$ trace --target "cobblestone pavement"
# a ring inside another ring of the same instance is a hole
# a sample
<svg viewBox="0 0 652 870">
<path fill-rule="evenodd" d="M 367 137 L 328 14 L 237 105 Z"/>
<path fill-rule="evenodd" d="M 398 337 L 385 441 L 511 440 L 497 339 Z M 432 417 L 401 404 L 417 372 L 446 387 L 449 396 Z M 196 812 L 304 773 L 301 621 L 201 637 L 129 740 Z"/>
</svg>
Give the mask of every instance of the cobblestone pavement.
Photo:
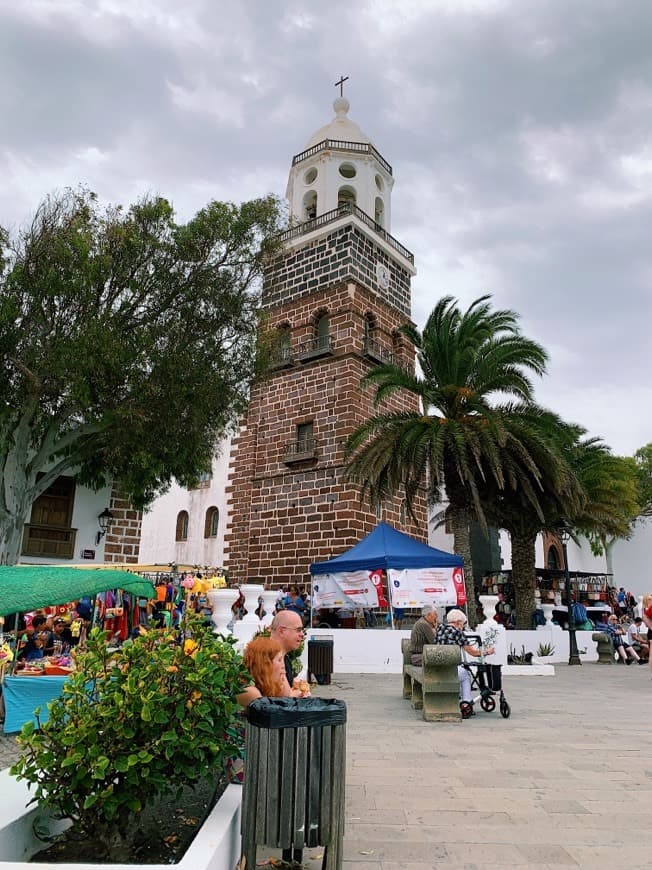
<svg viewBox="0 0 652 870">
<path fill-rule="evenodd" d="M 19 755 L 19 749 L 16 742 L 16 735 L 7 735 L 0 733 L 0 769 L 3 769 L 12 765 Z"/>
<path fill-rule="evenodd" d="M 637 868 L 650 866 L 648 833 L 652 828 L 652 761 L 649 747 L 652 716 L 652 684 L 648 667 L 585 665 L 573 668 L 557 664 L 555 677 L 513 677 L 505 679 L 505 693 L 512 707 L 511 719 L 481 712 L 464 723 L 425 723 L 401 696 L 402 681 L 399 675 L 338 675 L 331 686 L 316 687 L 315 695 L 344 699 L 348 708 L 346 810 L 344 867 L 362 870 L 414 870 L 530 867 L 534 868 Z M 17 756 L 14 737 L 0 737 L 0 764 L 8 765 Z M 310 849 L 304 853 L 305 866 L 314 870 L 321 866 L 321 849 Z M 259 863 L 276 854 L 261 847 L 258 851 Z"/>
<path fill-rule="evenodd" d="M 506 677 L 505 692 L 513 711 L 510 719 L 481 712 L 461 724 L 425 723 L 402 697 L 400 676 L 344 676 L 318 693 L 346 700 L 348 708 L 345 866 L 369 870 L 425 870 L 432 868 L 558 868 L 650 867 L 647 833 L 652 829 L 652 759 L 649 747 L 652 712 L 652 685 L 649 668 L 586 664 L 578 668 L 557 664 L 555 677 Z"/>
</svg>

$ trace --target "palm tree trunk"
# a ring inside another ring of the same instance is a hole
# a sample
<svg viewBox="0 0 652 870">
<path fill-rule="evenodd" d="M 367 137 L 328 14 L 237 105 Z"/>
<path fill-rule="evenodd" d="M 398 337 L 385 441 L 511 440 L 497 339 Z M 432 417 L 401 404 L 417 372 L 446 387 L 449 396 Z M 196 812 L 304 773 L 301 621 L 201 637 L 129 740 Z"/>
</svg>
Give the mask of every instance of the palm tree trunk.
<svg viewBox="0 0 652 870">
<path fill-rule="evenodd" d="M 536 573 L 535 566 L 535 551 L 536 533 L 511 532 L 512 552 L 512 577 L 516 614 L 516 629 L 531 629 L 531 619 L 535 606 Z"/>
<path fill-rule="evenodd" d="M 466 608 L 469 626 L 474 628 L 477 624 L 476 591 L 474 586 L 470 540 L 469 517 L 466 509 L 451 505 L 449 509 L 454 541 L 454 550 L 456 554 L 462 557 L 464 564 L 464 571 L 467 599 Z"/>
</svg>

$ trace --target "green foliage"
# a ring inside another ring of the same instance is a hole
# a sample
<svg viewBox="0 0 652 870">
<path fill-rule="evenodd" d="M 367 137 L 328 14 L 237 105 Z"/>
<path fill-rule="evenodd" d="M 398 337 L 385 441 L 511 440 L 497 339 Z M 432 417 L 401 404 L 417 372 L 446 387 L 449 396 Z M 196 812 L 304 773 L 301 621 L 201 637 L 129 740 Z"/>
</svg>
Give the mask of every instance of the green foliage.
<svg viewBox="0 0 652 870">
<path fill-rule="evenodd" d="M 242 660 L 230 644 L 214 637 L 198 620 L 191 621 L 192 639 L 181 644 L 173 632 L 155 630 L 126 643 L 116 654 L 106 650 L 106 634 L 95 629 L 88 640 L 88 651 L 79 656 L 77 670 L 65 684 L 62 698 L 50 703 L 50 719 L 37 731 L 31 722 L 25 725 L 18 740 L 24 752 L 10 773 L 35 785 L 34 799 L 76 822 L 81 832 L 108 848 L 117 834 L 125 839 L 134 826 L 129 818 L 140 813 L 146 804 L 162 794 L 175 793 L 184 785 L 195 783 L 205 777 L 215 777 L 227 759 L 240 751 L 234 729 L 237 706 L 234 697 L 248 678 Z"/>
<path fill-rule="evenodd" d="M 637 472 L 639 491 L 640 515 L 645 517 L 652 516 L 652 442 L 637 450 L 634 456 Z"/>
<path fill-rule="evenodd" d="M 527 652 L 523 644 L 520 653 L 517 653 L 514 647 L 510 644 L 510 650 L 508 658 L 508 662 L 515 665 L 531 665 L 532 661 L 532 654 Z"/>
<path fill-rule="evenodd" d="M 256 346 L 258 315 L 258 281 L 268 257 L 275 253 L 282 215 L 273 196 L 237 205 L 212 201 L 186 224 L 175 223 L 172 206 L 161 197 L 148 197 L 125 210 L 119 207 L 101 208 L 93 194 L 78 189 L 44 200 L 29 227 L 8 241 L 4 264 L 0 253 L 0 482 L 0 560 L 10 518 L 22 523 L 31 503 L 60 474 L 73 471 L 82 482 L 98 486 L 117 478 L 136 504 L 145 503 L 175 478 L 184 486 L 209 466 L 216 445 L 246 405 L 250 383 L 260 370 Z M 6 236 L 0 230 L 0 247 Z"/>
<path fill-rule="evenodd" d="M 553 655 L 555 651 L 554 645 L 550 643 L 540 643 L 537 652 L 537 656 L 542 657 L 547 657 Z"/>
<path fill-rule="evenodd" d="M 595 555 L 600 555 L 612 539 L 630 537 L 636 519 L 641 510 L 638 470 L 632 458 L 614 456 L 608 447 L 597 438 L 579 440 L 572 453 L 571 463 L 585 493 L 585 501 L 580 511 L 569 519 L 576 530 L 587 537 Z"/>
<path fill-rule="evenodd" d="M 358 481 L 374 503 L 397 491 L 404 490 L 408 504 L 425 488 L 427 478 L 436 494 L 443 485 L 450 504 L 473 505 L 480 521 L 484 523 L 484 513 L 478 491 L 478 482 L 485 476 L 493 477 L 500 488 L 506 484 L 501 451 L 509 437 L 509 419 L 515 407 L 495 402 L 497 395 L 511 396 L 527 404 L 532 400 L 532 387 L 528 373 L 543 374 L 547 356 L 543 347 L 519 334 L 515 312 L 503 310 L 492 311 L 486 296 L 478 299 L 462 314 L 451 297 L 444 297 L 433 310 L 422 333 L 412 326 L 403 327 L 403 331 L 417 350 L 422 379 L 394 365 L 377 366 L 363 380 L 376 388 L 375 400 L 377 405 L 398 391 L 413 393 L 421 411 L 379 414 L 364 424 L 352 435 L 349 444 L 349 475 Z M 528 462 L 527 452 L 522 450 L 522 461 Z"/>
<path fill-rule="evenodd" d="M 462 556 L 470 577 L 469 522 L 473 513 L 483 528 L 488 528 L 480 488 L 488 479 L 500 491 L 511 485 L 524 468 L 536 482 L 538 475 L 536 463 L 511 427 L 511 418 L 532 402 L 533 391 L 530 375 L 543 375 L 547 358 L 546 350 L 520 333 L 515 311 L 491 309 L 488 296 L 480 297 L 462 313 L 452 297 L 443 297 L 431 313 L 422 333 L 410 325 L 402 330 L 415 347 L 422 377 L 390 364 L 374 367 L 362 381 L 374 387 L 377 406 L 398 392 L 413 396 L 415 410 L 399 412 L 383 411 L 362 424 L 349 439 L 347 473 L 374 505 L 395 494 L 403 494 L 410 509 L 418 495 L 427 495 L 431 501 L 439 501 L 445 489 L 457 552 Z M 474 595 L 469 596 L 469 620 L 474 621 Z M 536 502 L 536 488 L 529 486 L 528 497 Z M 505 399 L 514 399 L 517 404 L 508 404 Z"/>
</svg>

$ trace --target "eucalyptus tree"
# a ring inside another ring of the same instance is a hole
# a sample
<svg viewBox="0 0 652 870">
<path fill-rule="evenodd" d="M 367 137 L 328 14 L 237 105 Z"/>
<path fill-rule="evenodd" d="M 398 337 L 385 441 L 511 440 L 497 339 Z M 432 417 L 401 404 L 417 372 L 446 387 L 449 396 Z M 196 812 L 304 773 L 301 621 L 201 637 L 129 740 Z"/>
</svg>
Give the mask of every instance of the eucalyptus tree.
<svg viewBox="0 0 652 870">
<path fill-rule="evenodd" d="M 397 392 L 405 390 L 418 398 L 419 411 L 398 413 L 382 409 L 357 429 L 348 442 L 348 476 L 361 486 L 363 496 L 376 504 L 390 494 L 401 493 L 410 509 L 417 495 L 424 492 L 434 500 L 443 490 L 448 501 L 456 554 L 463 556 L 467 577 L 472 577 L 469 522 L 474 515 L 486 531 L 487 523 L 481 492 L 484 481 L 491 480 L 499 491 L 507 484 L 505 455 L 511 456 L 514 473 L 525 467 L 530 475 L 525 483 L 533 497 L 537 497 L 529 482 L 538 478 L 536 463 L 511 426 L 512 417 L 533 400 L 532 375 L 542 376 L 548 356 L 543 347 L 520 333 L 517 314 L 510 310 L 492 310 L 488 295 L 477 299 L 463 312 L 452 297 L 446 296 L 437 303 L 421 332 L 410 324 L 402 330 L 415 347 L 420 375 L 389 364 L 376 367 L 365 376 L 362 383 L 374 388 L 376 407 Z M 469 595 L 469 620 L 475 625 L 475 595 Z"/>
<path fill-rule="evenodd" d="M 256 372 L 257 280 L 267 255 L 275 246 L 281 217 L 277 201 L 271 197 L 241 204 L 211 202 L 186 223 L 175 223 L 172 206 L 163 198 L 148 197 L 124 211 L 119 207 L 101 208 L 93 194 L 79 189 L 44 199 L 29 226 L 12 237 L 0 229 L 0 562 L 13 563 L 18 556 L 23 529 L 31 504 L 64 471 L 95 487 L 116 478 L 135 503 L 145 503 L 174 477 L 184 486 L 208 466 L 217 443 L 247 402 L 249 382 Z"/>
</svg>

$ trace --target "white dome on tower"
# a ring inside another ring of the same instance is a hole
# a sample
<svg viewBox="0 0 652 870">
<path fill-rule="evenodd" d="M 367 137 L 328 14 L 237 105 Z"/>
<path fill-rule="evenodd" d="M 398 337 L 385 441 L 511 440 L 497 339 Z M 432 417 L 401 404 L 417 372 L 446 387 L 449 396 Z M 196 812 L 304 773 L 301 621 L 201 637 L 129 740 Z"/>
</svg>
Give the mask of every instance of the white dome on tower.
<svg viewBox="0 0 652 870">
<path fill-rule="evenodd" d="M 332 220 L 358 213 L 358 219 L 377 231 L 391 232 L 391 193 L 394 181 L 391 165 L 384 159 L 367 135 L 348 117 L 349 101 L 341 94 L 333 102 L 335 116 L 330 123 L 317 130 L 309 139 L 303 151 L 293 157 L 286 194 L 290 207 L 290 217 L 294 222 L 304 224 L 328 214 Z"/>
<path fill-rule="evenodd" d="M 357 124 L 347 117 L 350 106 L 349 102 L 345 97 L 341 96 L 334 99 L 333 106 L 336 115 L 332 121 L 315 132 L 306 144 L 305 149 L 308 149 L 327 139 L 371 144 L 371 140 L 365 135 Z"/>
</svg>

